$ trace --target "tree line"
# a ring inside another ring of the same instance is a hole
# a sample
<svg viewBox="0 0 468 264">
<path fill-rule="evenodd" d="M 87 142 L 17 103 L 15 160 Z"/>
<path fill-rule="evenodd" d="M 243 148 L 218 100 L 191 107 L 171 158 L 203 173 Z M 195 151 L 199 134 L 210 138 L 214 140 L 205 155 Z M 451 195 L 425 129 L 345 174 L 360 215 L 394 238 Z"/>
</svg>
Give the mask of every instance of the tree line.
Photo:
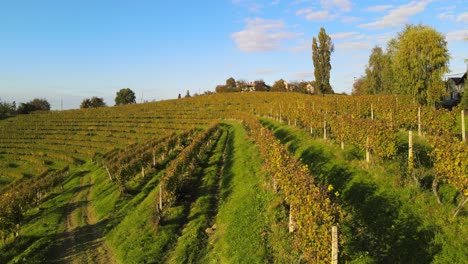
<svg viewBox="0 0 468 264">
<path fill-rule="evenodd" d="M 0 100 L 0 119 L 4 119 L 10 117 L 20 114 L 28 114 L 37 111 L 50 111 L 51 107 L 49 102 L 43 98 L 37 98 L 25 103 L 20 103 L 17 107 L 15 101 L 11 102 L 3 101 Z M 119 105 L 132 104 L 136 103 L 136 97 L 134 92 L 129 88 L 124 88 L 119 90 L 116 94 L 115 101 L 115 105 L 118 106 Z M 81 102 L 80 107 L 81 109 L 103 107 L 107 106 L 103 98 L 94 96 L 90 98 L 86 98 Z"/>
<path fill-rule="evenodd" d="M 232 76 L 225 81 L 227 82 L 223 85 L 217 85 L 215 91 L 218 93 L 241 92 L 249 92 L 253 91 L 262 92 L 294 92 L 308 94 L 316 94 L 321 92 L 316 89 L 316 82 L 314 81 L 309 82 L 303 81 L 295 81 L 287 82 L 283 79 L 277 80 L 274 84 L 270 86 L 260 79 L 253 82 L 248 82 L 244 80 L 235 80 Z"/>
<path fill-rule="evenodd" d="M 448 66 L 450 57 L 447 46 L 447 42 L 444 35 L 429 26 L 418 24 L 420 25 L 408 25 L 387 43 L 387 48 L 376 46 L 372 49 L 364 75 L 355 80 L 353 87 L 353 95 L 397 94 L 411 95 L 420 105 L 430 105 L 434 106 L 440 103 L 447 93 L 447 85 L 443 80 L 443 75 L 449 72 Z"/>
</svg>

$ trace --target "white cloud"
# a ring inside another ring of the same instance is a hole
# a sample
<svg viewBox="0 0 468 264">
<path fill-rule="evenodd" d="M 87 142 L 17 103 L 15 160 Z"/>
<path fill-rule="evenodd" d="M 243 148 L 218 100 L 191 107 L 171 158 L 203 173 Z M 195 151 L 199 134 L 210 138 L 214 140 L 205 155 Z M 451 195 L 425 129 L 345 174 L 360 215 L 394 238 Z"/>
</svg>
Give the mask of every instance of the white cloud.
<svg viewBox="0 0 468 264">
<path fill-rule="evenodd" d="M 456 17 L 458 18 L 456 20 L 459 22 L 468 22 L 468 12 L 465 12 L 463 13 Z"/>
<path fill-rule="evenodd" d="M 381 19 L 370 23 L 364 24 L 359 25 L 359 27 L 364 28 L 377 28 L 377 29 L 393 27 L 399 27 L 405 24 L 411 16 L 415 15 L 425 10 L 426 6 L 430 1 L 424 1 L 416 2 L 418 1 L 413 1 L 409 3 L 390 10 L 389 14 L 388 14 Z"/>
<path fill-rule="evenodd" d="M 309 44 L 302 44 L 304 45 L 300 45 L 294 46 L 290 48 L 289 47 L 289 51 L 296 53 L 300 53 L 305 51 L 312 48 L 311 47 Z"/>
<path fill-rule="evenodd" d="M 319 11 L 315 12 L 311 12 L 306 14 L 305 18 L 310 21 L 321 21 L 332 20 L 335 16 L 328 13 L 328 11 Z"/>
<path fill-rule="evenodd" d="M 372 6 L 365 9 L 364 10 L 364 11 L 371 12 L 380 12 L 384 11 L 393 7 L 392 5 L 379 5 L 375 6 Z"/>
<path fill-rule="evenodd" d="M 247 52 L 254 52 L 269 51 L 279 49 L 284 41 L 288 39 L 292 39 L 302 34 L 299 33 L 289 32 L 285 30 L 286 26 L 283 20 L 272 20 L 257 18 L 251 19 L 247 18 L 246 21 L 246 27 L 241 31 L 233 33 L 231 35 L 240 50 Z"/>
<path fill-rule="evenodd" d="M 372 44 L 369 42 L 357 41 L 359 42 L 348 42 L 340 43 L 335 45 L 335 50 L 369 50 L 372 48 Z"/>
<path fill-rule="evenodd" d="M 467 41 L 468 37 L 468 30 L 459 30 L 457 31 L 453 31 L 446 34 L 446 40 L 449 41 Z"/>
<path fill-rule="evenodd" d="M 359 34 L 360 33 L 356 32 L 352 31 L 354 32 L 342 32 L 331 34 L 330 33 L 330 38 L 331 36 L 332 40 L 337 39 L 344 39 L 349 38 L 355 36 Z"/>
<path fill-rule="evenodd" d="M 448 11 L 450 12 L 444 12 L 437 15 L 437 19 L 438 18 L 442 20 L 454 20 L 455 18 L 455 17 L 452 12 Z"/>
<path fill-rule="evenodd" d="M 301 9 L 297 11 L 296 10 L 296 15 L 299 16 L 303 16 L 306 20 L 313 21 L 323 21 L 332 20 L 337 16 L 332 14 L 331 14 L 327 11 L 323 10 L 314 12 L 311 8 L 307 8 L 305 9 Z"/>
<path fill-rule="evenodd" d="M 296 15 L 299 16 L 310 13 L 311 11 L 312 13 L 312 9 L 310 8 L 304 8 L 306 9 L 301 9 L 296 11 Z"/>
<path fill-rule="evenodd" d="M 350 11 L 352 8 L 352 4 L 350 1 L 346 0 L 321 0 L 320 2 L 323 8 L 329 10 L 339 9 L 341 11 Z"/>
<path fill-rule="evenodd" d="M 342 22 L 348 24 L 355 23 L 363 20 L 361 19 L 363 18 L 352 16 L 342 16 L 341 19 Z"/>
<path fill-rule="evenodd" d="M 278 5 L 280 2 L 280 0 L 276 0 L 270 3 L 273 5 Z"/>
</svg>

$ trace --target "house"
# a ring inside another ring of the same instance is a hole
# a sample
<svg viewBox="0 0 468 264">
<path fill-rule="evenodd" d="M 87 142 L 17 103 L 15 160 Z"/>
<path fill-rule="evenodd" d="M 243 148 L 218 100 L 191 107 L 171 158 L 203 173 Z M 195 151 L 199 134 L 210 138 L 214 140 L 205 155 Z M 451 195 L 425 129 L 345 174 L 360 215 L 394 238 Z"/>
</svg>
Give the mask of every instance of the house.
<svg viewBox="0 0 468 264">
<path fill-rule="evenodd" d="M 449 94 L 442 102 L 442 106 L 450 108 L 459 104 L 461 99 L 461 93 L 463 92 L 463 88 L 466 81 L 467 83 L 467 72 L 463 72 L 465 73 L 448 74 L 444 75 L 444 81 L 446 82 L 447 86 L 447 90 Z"/>
</svg>

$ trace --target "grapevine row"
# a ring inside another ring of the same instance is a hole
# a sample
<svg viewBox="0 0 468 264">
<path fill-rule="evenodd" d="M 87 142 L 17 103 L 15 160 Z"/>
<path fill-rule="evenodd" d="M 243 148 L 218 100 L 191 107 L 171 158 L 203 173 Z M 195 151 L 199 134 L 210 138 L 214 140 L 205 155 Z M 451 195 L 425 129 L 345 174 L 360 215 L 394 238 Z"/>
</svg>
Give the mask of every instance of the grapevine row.
<svg viewBox="0 0 468 264">
<path fill-rule="evenodd" d="M 265 168 L 270 174 L 272 178 L 272 184 L 274 189 L 279 188 L 283 195 L 286 202 L 290 208 L 290 231 L 292 231 L 291 224 L 298 228 L 294 232 L 295 243 L 296 247 L 304 256 L 308 262 L 317 263 L 331 262 L 330 253 L 331 235 L 330 231 L 332 226 L 338 223 L 342 213 L 340 207 L 331 201 L 332 196 L 329 192 L 332 188 L 326 188 L 315 185 L 313 178 L 309 175 L 307 166 L 303 165 L 292 156 L 288 152 L 285 148 L 275 137 L 272 132 L 262 127 L 258 120 L 250 116 L 246 116 L 243 120 L 247 130 L 258 146 L 265 161 Z"/>
<path fill-rule="evenodd" d="M 20 225 L 24 217 L 25 212 L 40 205 L 43 200 L 44 196 L 58 186 L 63 189 L 62 185 L 69 171 L 69 167 L 66 166 L 59 170 L 51 172 L 47 171 L 36 177 L 29 179 L 24 179 L 14 184 L 10 184 L 2 190 L 2 194 L 0 194 L 0 238 L 5 239 L 8 235 L 12 233 L 17 237 L 20 227 Z"/>
</svg>

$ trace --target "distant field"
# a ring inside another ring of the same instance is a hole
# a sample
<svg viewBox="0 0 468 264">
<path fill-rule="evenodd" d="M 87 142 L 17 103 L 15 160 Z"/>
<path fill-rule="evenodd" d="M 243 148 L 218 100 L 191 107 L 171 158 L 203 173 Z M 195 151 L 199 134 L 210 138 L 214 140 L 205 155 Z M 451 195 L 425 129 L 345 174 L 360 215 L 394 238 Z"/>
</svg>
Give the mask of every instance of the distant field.
<svg viewBox="0 0 468 264">
<path fill-rule="evenodd" d="M 339 263 L 465 263 L 468 256 L 465 249 L 468 245 L 467 211 L 464 207 L 468 194 L 468 144 L 462 141 L 460 112 L 419 106 L 408 96 L 315 96 L 292 93 L 253 93 L 218 94 L 151 103 L 81 110 L 55 111 L 22 115 L 0 121 L 0 263 L 303 263 L 330 263 L 332 258 L 332 226 L 338 226 Z"/>
</svg>

